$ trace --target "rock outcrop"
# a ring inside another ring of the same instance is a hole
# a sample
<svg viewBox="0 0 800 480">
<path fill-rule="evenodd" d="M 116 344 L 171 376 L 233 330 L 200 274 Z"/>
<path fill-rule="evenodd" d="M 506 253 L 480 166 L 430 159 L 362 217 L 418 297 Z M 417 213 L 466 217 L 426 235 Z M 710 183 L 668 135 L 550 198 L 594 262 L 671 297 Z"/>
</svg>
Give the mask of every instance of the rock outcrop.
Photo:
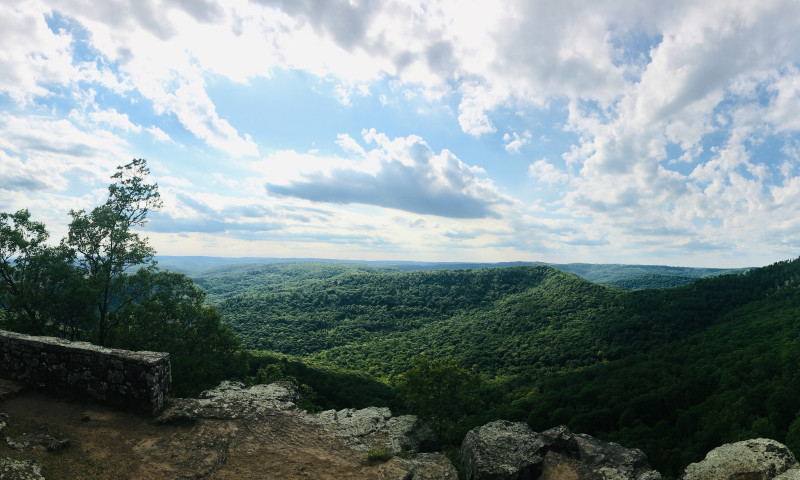
<svg viewBox="0 0 800 480">
<path fill-rule="evenodd" d="M 432 431 L 412 415 L 394 417 L 387 408 L 345 409 L 310 414 L 297 407 L 298 393 L 292 384 L 285 382 L 248 387 L 238 382 L 225 382 L 193 399 L 174 399 L 155 421 L 94 404 L 63 401 L 20 390 L 15 386 L 7 388 L 0 381 L 0 396 L 6 395 L 0 419 L 3 447 L 13 458 L 0 458 L 0 479 L 43 480 L 43 472 L 59 472 L 60 478 L 158 478 L 165 479 L 302 478 L 372 480 L 458 480 L 456 469 L 442 453 L 434 451 L 437 447 Z M 652 469 L 642 451 L 571 432 L 564 425 L 536 433 L 523 423 L 495 421 L 469 431 L 459 453 L 468 480 L 661 480 L 661 475 Z M 688 466 L 679 480 L 800 480 L 800 465 L 787 447 L 773 440 L 757 439 L 724 445 L 710 452 L 703 461 Z M 25 420 L 24 412 L 34 412 L 35 421 Z M 76 440 L 80 447 L 69 446 L 68 436 Z M 55 456 L 47 450 L 64 449 Z"/>
<path fill-rule="evenodd" d="M 242 382 L 223 381 L 217 388 L 202 392 L 197 399 L 191 398 L 171 399 L 167 407 L 155 420 L 159 423 L 170 423 L 184 421 L 193 421 L 201 418 L 208 419 L 230 419 L 250 418 L 268 415 L 277 411 L 292 411 L 297 409 L 298 393 L 294 385 L 288 382 L 279 382 L 267 385 L 257 385 L 247 388 Z"/>
<path fill-rule="evenodd" d="M 389 408 L 371 407 L 359 410 L 349 409 L 325 411 L 314 415 L 309 415 L 305 418 L 310 423 L 320 425 L 328 431 L 339 437 L 343 438 L 352 445 L 361 450 L 367 450 L 371 447 L 382 448 L 387 450 L 393 454 L 432 452 L 438 449 L 438 443 L 432 430 L 425 424 L 419 421 L 416 416 L 408 415 L 393 417 Z"/>
<path fill-rule="evenodd" d="M 395 457 L 387 462 L 381 472 L 380 476 L 380 480 L 458 480 L 458 476 L 456 470 L 445 456 L 440 453 L 423 453 L 409 458 Z"/>
<path fill-rule="evenodd" d="M 628 449 L 614 443 L 603 442 L 588 435 L 572 434 L 564 425 L 539 433 L 535 432 L 524 423 L 514 423 L 506 421 L 496 421 L 474 429 L 467 434 L 462 444 L 460 456 L 468 480 L 511 480 L 556 479 L 595 480 L 613 479 L 618 480 L 659 480 L 662 476 L 651 468 L 643 452 L 637 449 Z"/>
<path fill-rule="evenodd" d="M 357 410 L 353 409 L 331 410 L 315 414 L 309 413 L 297 408 L 298 392 L 292 383 L 284 382 L 246 387 L 243 383 L 224 381 L 217 388 L 202 392 L 198 399 L 174 399 L 155 421 L 162 424 L 192 422 L 204 420 L 241 420 L 247 423 L 249 431 L 257 431 L 260 423 L 273 416 L 271 424 L 280 423 L 302 425 L 310 431 L 321 430 L 343 441 L 354 451 L 366 452 L 373 448 L 380 448 L 392 455 L 403 455 L 391 459 L 380 468 L 382 480 L 457 480 L 456 469 L 442 453 L 434 452 L 438 447 L 435 436 L 430 428 L 411 415 L 394 417 L 389 409 L 373 407 Z M 207 452 L 200 456 L 209 459 L 216 459 L 208 470 L 212 471 L 225 461 L 222 451 L 227 451 L 236 441 L 232 438 L 219 438 L 214 444 L 200 445 L 194 450 Z"/>
<path fill-rule="evenodd" d="M 460 459 L 469 480 L 529 479 L 538 478 L 541 472 L 542 462 L 544 458 L 544 440 L 525 423 L 515 423 L 499 420 L 473 429 L 467 433 L 461 447 Z"/>
<path fill-rule="evenodd" d="M 16 450 L 28 450 L 37 447 L 42 447 L 51 452 L 61 450 L 70 446 L 70 439 L 58 438 L 52 437 L 49 426 L 43 425 L 32 430 L 12 437 L 6 437 L 5 440 L 9 447 Z"/>
<path fill-rule="evenodd" d="M 760 438 L 722 445 L 708 453 L 704 460 L 689 465 L 679 480 L 766 480 L 770 479 L 789 480 L 800 480 L 800 465 L 790 450 L 785 445 L 773 440 Z"/>
</svg>

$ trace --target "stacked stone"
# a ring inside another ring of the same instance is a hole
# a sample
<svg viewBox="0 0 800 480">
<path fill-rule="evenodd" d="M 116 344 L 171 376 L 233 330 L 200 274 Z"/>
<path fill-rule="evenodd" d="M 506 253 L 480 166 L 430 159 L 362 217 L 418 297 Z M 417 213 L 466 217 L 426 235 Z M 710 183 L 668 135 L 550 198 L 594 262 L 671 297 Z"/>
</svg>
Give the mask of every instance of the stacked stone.
<svg viewBox="0 0 800 480">
<path fill-rule="evenodd" d="M 137 352 L 99 347 L 85 342 L 73 342 L 52 337 L 36 337 L 0 330 L 0 375 L 15 380 L 38 387 L 50 393 L 77 398 L 86 398 L 122 408 L 145 413 L 157 413 L 165 406 L 171 385 L 171 371 L 168 354 L 155 352 Z"/>
</svg>

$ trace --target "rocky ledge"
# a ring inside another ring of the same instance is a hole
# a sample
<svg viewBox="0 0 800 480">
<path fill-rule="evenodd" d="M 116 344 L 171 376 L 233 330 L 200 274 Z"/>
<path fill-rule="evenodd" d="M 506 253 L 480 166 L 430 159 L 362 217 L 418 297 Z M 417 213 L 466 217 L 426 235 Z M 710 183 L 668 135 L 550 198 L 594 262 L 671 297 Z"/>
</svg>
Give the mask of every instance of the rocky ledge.
<svg viewBox="0 0 800 480">
<path fill-rule="evenodd" d="M 21 414 L 26 404 L 33 403 L 34 412 L 58 412 L 69 421 L 60 423 L 56 435 L 40 423 L 46 417 L 37 417 L 38 425 L 0 414 L 0 426 L 5 442 L 0 449 L 16 452 L 9 458 L 0 458 L 0 479 L 41 480 L 54 470 L 59 478 L 201 479 L 282 478 L 414 480 L 457 480 L 458 476 L 451 462 L 440 452 L 432 431 L 412 415 L 394 416 L 385 408 L 331 410 L 314 414 L 298 409 L 298 392 L 290 382 L 249 387 L 237 382 L 225 382 L 193 399 L 173 399 L 159 417 L 141 418 L 108 408 L 80 405 L 57 400 L 21 396 L 16 404 L 6 403 L 7 411 Z M 468 432 L 459 451 L 463 476 L 469 480 L 660 480 L 662 475 L 651 468 L 643 452 L 581 434 L 573 434 L 565 425 L 535 433 L 527 424 L 496 420 Z M 689 465 L 679 480 L 800 480 L 800 465 L 787 447 L 773 440 L 756 439 L 724 445 L 710 452 L 703 461 Z M 16 398 L 17 391 L 0 390 L 0 394 Z M 31 425 L 30 429 L 22 431 L 20 425 Z M 11 435 L 5 424 L 14 425 Z M 47 452 L 62 449 L 58 456 Z"/>
<path fill-rule="evenodd" d="M 504 421 L 496 421 L 471 430 L 465 437 L 459 454 L 468 480 L 503 480 L 552 479 L 601 480 L 605 479 L 626 480 L 661 480 L 661 475 L 651 468 L 644 453 L 637 449 L 628 449 L 614 443 L 605 443 L 585 434 L 574 434 L 563 425 L 540 433 L 533 431 L 527 424 Z"/>
<path fill-rule="evenodd" d="M 471 430 L 466 436 L 461 447 L 460 458 L 468 480 L 554 480 L 558 479 L 583 480 L 660 480 L 662 475 L 651 468 L 644 453 L 637 449 L 629 449 L 614 443 L 601 441 L 585 434 L 573 434 L 564 425 L 542 432 L 534 432 L 526 424 L 503 421 L 496 421 Z M 702 461 L 689 465 L 678 480 L 800 480 L 800 465 L 793 454 L 785 445 L 771 439 L 753 439 L 724 445 L 713 450 Z"/>
<path fill-rule="evenodd" d="M 457 480 L 456 470 L 445 456 L 437 451 L 438 445 L 433 431 L 413 415 L 393 416 L 388 408 L 371 407 L 363 409 L 330 410 L 315 414 L 305 412 L 297 407 L 298 394 L 294 385 L 288 382 L 280 382 L 267 385 L 258 385 L 247 388 L 243 383 L 226 381 L 216 388 L 202 393 L 198 399 L 174 399 L 156 421 L 160 423 L 189 422 L 204 419 L 242 419 L 251 423 L 260 421 L 269 416 L 284 416 L 288 414 L 295 420 L 312 428 L 319 428 L 331 435 L 342 440 L 354 450 L 361 452 L 378 452 L 391 458 L 381 472 L 381 478 L 409 480 Z"/>
</svg>

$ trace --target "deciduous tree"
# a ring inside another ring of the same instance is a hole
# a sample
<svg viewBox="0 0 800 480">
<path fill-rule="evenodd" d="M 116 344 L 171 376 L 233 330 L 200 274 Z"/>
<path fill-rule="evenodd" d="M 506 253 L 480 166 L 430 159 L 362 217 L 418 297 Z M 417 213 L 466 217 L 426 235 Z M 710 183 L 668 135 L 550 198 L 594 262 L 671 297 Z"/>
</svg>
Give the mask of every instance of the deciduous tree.
<svg viewBox="0 0 800 480">
<path fill-rule="evenodd" d="M 400 394 L 409 410 L 430 424 L 436 434 L 445 441 L 454 440 L 457 435 L 452 435 L 456 423 L 469 412 L 476 410 L 478 398 L 475 393 L 480 382 L 480 377 L 466 370 L 449 359 L 429 360 L 423 357 L 418 357 L 413 367 L 400 376 Z"/>
<path fill-rule="evenodd" d="M 149 170 L 144 159 L 135 159 L 128 164 L 118 167 L 112 179 L 116 181 L 108 187 L 109 195 L 105 203 L 88 213 L 84 210 L 70 210 L 71 221 L 66 243 L 78 253 L 77 266 L 87 280 L 88 285 L 94 293 L 97 312 L 97 343 L 105 345 L 109 333 L 117 324 L 118 313 L 134 298 L 125 294 L 123 274 L 132 266 L 151 264 L 155 250 L 133 228 L 145 226 L 148 213 L 162 205 L 157 185 L 145 183 Z"/>
</svg>

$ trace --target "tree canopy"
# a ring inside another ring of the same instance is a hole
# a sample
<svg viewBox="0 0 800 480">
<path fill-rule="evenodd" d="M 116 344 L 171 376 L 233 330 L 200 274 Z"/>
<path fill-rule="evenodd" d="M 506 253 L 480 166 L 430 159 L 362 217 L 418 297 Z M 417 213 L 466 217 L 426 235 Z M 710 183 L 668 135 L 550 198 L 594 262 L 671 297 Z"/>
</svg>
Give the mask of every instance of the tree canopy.
<svg viewBox="0 0 800 480">
<path fill-rule="evenodd" d="M 75 340 L 86 340 L 105 346 L 135 350 L 165 351 L 170 353 L 173 370 L 173 391 L 179 395 L 195 394 L 225 378 L 243 376 L 247 371 L 247 358 L 236 337 L 222 320 L 218 310 L 204 304 L 205 294 L 188 276 L 160 270 L 153 260 L 154 250 L 138 230 L 146 225 L 148 213 L 162 206 L 157 184 L 147 182 L 149 172 L 145 159 L 135 159 L 129 163 L 118 167 L 108 188 L 108 197 L 105 203 L 89 211 L 71 209 L 68 236 L 55 246 L 46 244 L 49 235 L 44 224 L 33 220 L 28 209 L 0 215 L 0 327 L 33 335 L 52 335 Z"/>
<path fill-rule="evenodd" d="M 145 159 L 135 159 L 128 164 L 118 167 L 112 178 L 115 182 L 108 186 L 108 198 L 104 204 L 94 208 L 91 212 L 70 210 L 69 214 L 72 218 L 65 243 L 77 253 L 77 267 L 96 294 L 95 298 L 97 317 L 97 343 L 105 345 L 109 331 L 116 327 L 119 312 L 135 297 L 129 296 L 124 284 L 124 274 L 130 267 L 151 264 L 155 250 L 132 227 L 144 227 L 149 212 L 160 207 L 161 203 L 157 185 L 144 183 L 149 173 Z"/>
</svg>

